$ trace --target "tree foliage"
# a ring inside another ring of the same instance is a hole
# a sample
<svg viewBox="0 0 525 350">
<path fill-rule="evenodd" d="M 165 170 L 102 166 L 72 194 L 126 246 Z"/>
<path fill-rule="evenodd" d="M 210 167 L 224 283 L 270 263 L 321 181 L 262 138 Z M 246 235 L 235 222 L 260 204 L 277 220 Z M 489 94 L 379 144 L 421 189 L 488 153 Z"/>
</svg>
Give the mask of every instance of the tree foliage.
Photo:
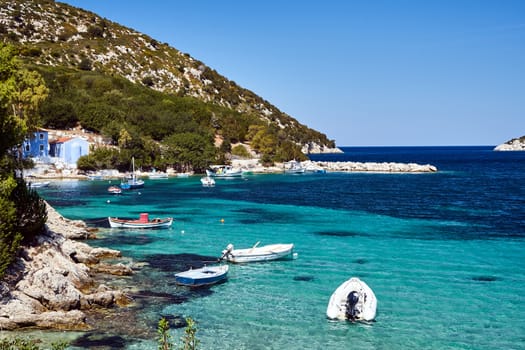
<svg viewBox="0 0 525 350">
<path fill-rule="evenodd" d="M 278 161 L 289 155 L 295 155 L 295 159 L 302 159 L 299 146 L 292 139 L 308 139 L 313 136 L 311 129 L 305 128 L 293 129 L 289 124 L 282 129 L 271 123 L 261 121 L 258 116 L 248 113 L 242 113 L 210 103 L 206 103 L 191 97 L 183 97 L 155 91 L 141 84 L 134 84 L 122 78 L 103 75 L 97 72 L 88 72 L 56 67 L 36 67 L 44 77 L 50 89 L 50 95 L 40 109 L 45 127 L 71 127 L 78 123 L 85 129 L 102 134 L 121 149 L 120 159 L 134 156 L 138 164 L 144 167 L 164 168 L 168 166 L 173 166 L 178 169 L 194 170 L 203 169 L 211 163 L 227 161 L 231 152 L 231 144 L 250 141 L 253 149 L 263 155 L 269 162 Z M 96 162 L 91 159 L 83 159 L 79 165 L 81 169 L 99 169 L 100 164 L 107 164 L 98 153 Z M 219 135 L 223 138 L 222 146 L 213 151 L 215 135 Z M 113 164 L 113 168 L 121 168 L 126 166 L 122 160 Z M 182 137 L 191 143 L 185 147 L 179 146 Z M 153 143 L 161 152 L 151 153 Z"/>
<path fill-rule="evenodd" d="M 15 176 L 21 173 L 22 162 L 18 159 L 16 150 L 22 142 L 27 132 L 34 129 L 38 126 L 38 108 L 47 95 L 47 89 L 38 73 L 25 70 L 20 67 L 15 55 L 15 50 L 10 46 L 0 43 L 0 209 L 0 279 L 4 274 L 6 269 L 11 264 L 22 241 L 31 241 L 38 233 L 42 232 L 47 217 L 45 205 L 35 192 L 30 190 L 22 179 Z"/>
<path fill-rule="evenodd" d="M 167 138 L 165 141 L 167 148 L 165 152 L 166 161 L 171 164 L 179 164 L 182 171 L 193 169 L 197 171 L 203 171 L 215 158 L 216 152 L 214 147 L 210 140 L 203 136 L 190 133 L 181 133 L 179 134 L 175 134 Z"/>
</svg>

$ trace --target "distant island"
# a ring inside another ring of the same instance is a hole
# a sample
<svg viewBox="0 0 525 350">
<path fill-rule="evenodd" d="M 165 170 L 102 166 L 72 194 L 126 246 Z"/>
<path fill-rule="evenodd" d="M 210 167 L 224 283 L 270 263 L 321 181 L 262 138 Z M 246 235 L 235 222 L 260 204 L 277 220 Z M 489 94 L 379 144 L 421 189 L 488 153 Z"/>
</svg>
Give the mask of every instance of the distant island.
<svg viewBox="0 0 525 350">
<path fill-rule="evenodd" d="M 514 138 L 504 143 L 499 145 L 494 148 L 494 151 L 525 151 L 525 136 L 522 136 L 518 138 Z"/>
</svg>

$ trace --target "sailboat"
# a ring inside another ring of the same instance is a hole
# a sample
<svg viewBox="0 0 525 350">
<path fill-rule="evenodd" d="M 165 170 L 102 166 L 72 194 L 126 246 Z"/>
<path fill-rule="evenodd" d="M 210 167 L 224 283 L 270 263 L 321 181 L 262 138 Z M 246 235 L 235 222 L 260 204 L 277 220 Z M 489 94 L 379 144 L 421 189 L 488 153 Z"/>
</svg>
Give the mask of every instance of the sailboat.
<svg viewBox="0 0 525 350">
<path fill-rule="evenodd" d="M 134 189 L 143 188 L 144 186 L 144 181 L 136 178 L 135 170 L 134 157 L 132 157 L 132 173 L 131 178 L 128 178 L 127 181 L 122 181 L 120 185 L 121 189 Z"/>
</svg>

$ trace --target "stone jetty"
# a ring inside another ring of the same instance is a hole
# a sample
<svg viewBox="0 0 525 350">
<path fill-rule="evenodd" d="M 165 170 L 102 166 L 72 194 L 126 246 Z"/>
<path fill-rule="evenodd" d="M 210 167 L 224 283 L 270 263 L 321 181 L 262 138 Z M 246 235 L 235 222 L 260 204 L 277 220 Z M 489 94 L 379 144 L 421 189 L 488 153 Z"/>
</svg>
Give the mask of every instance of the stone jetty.
<svg viewBox="0 0 525 350">
<path fill-rule="evenodd" d="M 366 172 L 389 173 L 423 173 L 436 172 L 438 167 L 428 164 L 405 163 L 385 162 L 354 162 L 350 161 L 342 162 L 336 162 L 306 161 L 301 163 L 305 169 L 318 169 L 330 172 Z"/>
<path fill-rule="evenodd" d="M 439 171 L 436 166 L 428 164 L 405 163 L 383 162 L 353 162 L 349 161 L 341 162 L 315 161 L 304 161 L 300 164 L 308 172 L 359 172 L 382 173 L 431 173 Z M 278 173 L 284 171 L 284 164 L 278 164 L 268 167 L 261 165 L 258 159 L 252 159 L 248 160 L 232 160 L 233 166 L 255 173 Z"/>
<path fill-rule="evenodd" d="M 121 253 L 115 250 L 91 247 L 87 244 L 77 240 L 93 237 L 94 233 L 81 221 L 68 220 L 56 212 L 52 207 L 48 206 L 48 219 L 45 232 L 38 237 L 36 242 L 30 246 L 24 246 L 15 263 L 9 268 L 3 281 L 0 282 L 0 330 L 13 330 L 23 328 L 78 330 L 90 329 L 85 311 L 127 305 L 131 300 L 121 291 L 112 289 L 97 282 L 93 276 L 97 273 L 120 275 L 132 275 L 132 268 L 122 264 L 105 264 L 102 259 L 120 257 Z"/>
</svg>

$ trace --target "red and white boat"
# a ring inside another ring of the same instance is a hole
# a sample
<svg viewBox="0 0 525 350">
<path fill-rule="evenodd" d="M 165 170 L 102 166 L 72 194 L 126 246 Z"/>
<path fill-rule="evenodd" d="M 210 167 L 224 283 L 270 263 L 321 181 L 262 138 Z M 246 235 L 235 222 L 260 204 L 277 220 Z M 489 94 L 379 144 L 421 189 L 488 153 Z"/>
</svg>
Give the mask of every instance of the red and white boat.
<svg viewBox="0 0 525 350">
<path fill-rule="evenodd" d="M 174 219 L 170 217 L 164 218 L 159 218 L 149 219 L 149 213 L 141 213 L 139 219 L 123 219 L 108 217 L 108 220 L 111 228 L 166 228 L 171 226 Z"/>
<path fill-rule="evenodd" d="M 110 186 L 107 190 L 109 193 L 114 194 L 120 194 L 122 193 L 122 189 L 120 187 L 116 186 Z"/>
</svg>

